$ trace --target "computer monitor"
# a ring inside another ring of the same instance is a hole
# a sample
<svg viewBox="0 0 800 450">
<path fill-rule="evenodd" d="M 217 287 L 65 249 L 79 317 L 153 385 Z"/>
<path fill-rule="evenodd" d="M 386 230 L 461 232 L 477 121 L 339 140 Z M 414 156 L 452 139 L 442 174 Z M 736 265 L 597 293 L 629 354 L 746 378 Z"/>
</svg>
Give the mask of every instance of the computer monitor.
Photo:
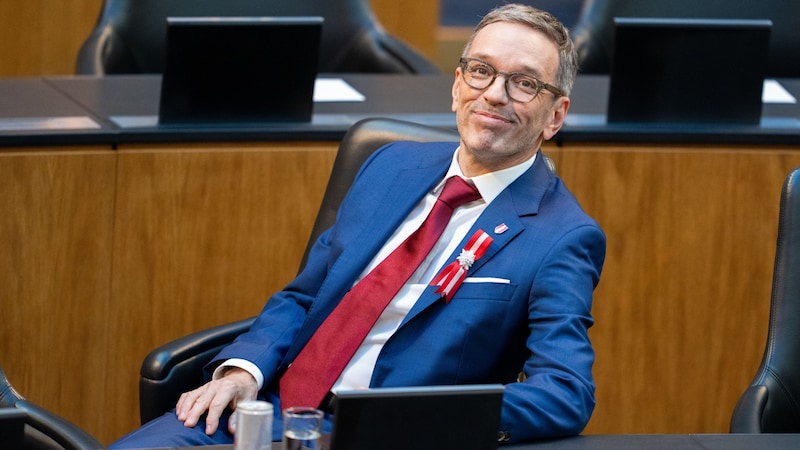
<svg viewBox="0 0 800 450">
<path fill-rule="evenodd" d="M 169 17 L 167 21 L 166 59 L 161 88 L 159 123 L 163 125 L 201 125 L 260 124 L 274 122 L 309 122 L 312 116 L 314 83 L 317 75 L 322 24 L 322 17 Z"/>
<path fill-rule="evenodd" d="M 375 388 L 364 390 L 340 391 L 336 393 L 335 415 L 330 445 L 330 450 L 491 450 L 496 448 L 504 386 L 497 384 L 484 385 L 431 386 L 421 387 Z"/>
<path fill-rule="evenodd" d="M 771 22 L 766 20 L 678 19 L 662 18 L 615 18 L 607 122 L 650 123 L 702 123 L 759 124 L 761 112 L 763 84 L 768 55 Z"/>
</svg>

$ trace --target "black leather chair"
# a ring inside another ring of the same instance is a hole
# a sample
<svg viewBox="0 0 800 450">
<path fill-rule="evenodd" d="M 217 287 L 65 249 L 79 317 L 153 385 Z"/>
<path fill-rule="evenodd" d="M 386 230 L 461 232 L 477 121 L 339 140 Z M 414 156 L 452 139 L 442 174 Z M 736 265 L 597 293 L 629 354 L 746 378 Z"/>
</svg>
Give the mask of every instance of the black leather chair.
<svg viewBox="0 0 800 450">
<path fill-rule="evenodd" d="M 112 74 L 163 73 L 165 53 L 166 17 L 173 16 L 320 16 L 325 18 L 323 29 L 319 71 L 323 72 L 416 73 L 436 73 L 438 68 L 416 51 L 384 31 L 376 21 L 367 0 L 109 0 L 105 0 L 96 26 L 79 51 L 76 69 L 77 74 Z"/>
<path fill-rule="evenodd" d="M 248 330 L 254 319 L 250 318 L 233 323 L 219 326 L 197 332 L 166 344 L 156 349 L 146 356 L 140 369 L 140 419 L 143 424 L 173 409 L 180 394 L 201 385 L 203 381 L 202 367 L 223 347 L 231 342 L 238 335 Z M 300 271 L 304 266 L 311 246 L 321 233 L 334 224 L 338 208 L 360 167 L 375 150 L 388 143 L 400 140 L 431 141 L 459 141 L 459 135 L 453 130 L 442 129 L 393 119 L 376 119 L 364 119 L 351 127 L 341 142 L 325 192 L 300 265 Z M 550 170 L 555 172 L 555 166 L 551 158 L 545 155 L 544 159 Z"/>
<path fill-rule="evenodd" d="M 766 347 L 761 363 L 751 384 L 740 398 L 732 415 L 730 431 L 734 433 L 800 433 L 800 166 L 788 175 L 782 189 L 770 311 L 770 319 Z"/>
<path fill-rule="evenodd" d="M 93 450 L 105 448 L 102 444 L 80 428 L 59 416 L 27 400 L 15 390 L 0 366 L 0 408 L 15 408 L 25 412 L 27 417 L 25 421 L 24 438 L 21 449 L 15 447 L 14 450 L 24 450 L 30 449 L 45 450 Z M 0 448 L 9 448 L 4 442 L 0 442 Z"/>
<path fill-rule="evenodd" d="M 800 77 L 800 30 L 795 23 L 800 14 L 800 2 L 783 0 L 608 0 L 586 0 L 572 34 L 578 52 L 581 72 L 591 74 L 606 74 L 610 72 L 613 28 L 613 17 L 707 18 L 730 19 L 770 19 L 773 23 L 767 75 L 773 77 Z"/>
</svg>

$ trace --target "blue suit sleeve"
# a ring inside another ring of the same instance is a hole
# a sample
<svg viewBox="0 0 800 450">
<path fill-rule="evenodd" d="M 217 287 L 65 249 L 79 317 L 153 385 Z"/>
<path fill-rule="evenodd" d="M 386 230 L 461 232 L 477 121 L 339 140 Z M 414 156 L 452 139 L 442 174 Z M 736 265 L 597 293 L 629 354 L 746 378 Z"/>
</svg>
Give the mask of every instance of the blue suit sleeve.
<svg viewBox="0 0 800 450">
<path fill-rule="evenodd" d="M 545 262 L 537 269 L 530 294 L 528 315 L 530 329 L 526 344 L 531 354 L 523 366 L 521 382 L 507 384 L 504 396 L 501 428 L 510 442 L 515 442 L 547 437 L 575 435 L 581 432 L 588 422 L 595 406 L 594 385 L 592 374 L 594 354 L 588 335 L 588 329 L 593 323 L 591 312 L 593 290 L 598 283 L 605 253 L 605 236 L 598 227 L 587 225 L 571 231 L 558 240 L 549 252 Z"/>
</svg>

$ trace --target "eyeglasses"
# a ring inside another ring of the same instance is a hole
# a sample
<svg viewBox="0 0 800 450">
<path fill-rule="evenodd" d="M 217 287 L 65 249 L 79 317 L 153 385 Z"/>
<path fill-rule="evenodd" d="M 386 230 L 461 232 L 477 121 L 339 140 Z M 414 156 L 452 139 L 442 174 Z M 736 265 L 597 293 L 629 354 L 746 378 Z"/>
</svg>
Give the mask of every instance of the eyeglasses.
<svg viewBox="0 0 800 450">
<path fill-rule="evenodd" d="M 562 96 L 563 92 L 558 88 L 542 81 L 531 75 L 519 72 L 501 72 L 497 70 L 490 64 L 482 60 L 473 58 L 460 58 L 460 64 L 462 71 L 462 76 L 466 84 L 474 89 L 483 90 L 493 84 L 498 75 L 502 75 L 505 79 L 505 90 L 510 99 L 520 103 L 527 103 L 533 100 L 543 89 L 548 91 L 557 97 Z"/>
</svg>

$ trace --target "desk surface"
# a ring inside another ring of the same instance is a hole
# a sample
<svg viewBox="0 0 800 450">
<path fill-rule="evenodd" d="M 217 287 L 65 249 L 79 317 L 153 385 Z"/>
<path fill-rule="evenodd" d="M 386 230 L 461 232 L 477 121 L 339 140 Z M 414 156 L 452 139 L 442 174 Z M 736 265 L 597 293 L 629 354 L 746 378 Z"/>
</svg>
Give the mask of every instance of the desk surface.
<svg viewBox="0 0 800 450">
<path fill-rule="evenodd" d="M 450 110 L 450 77 L 433 76 L 362 75 L 355 74 L 344 77 L 347 82 L 367 98 L 364 102 L 316 102 L 311 123 L 281 123 L 247 126 L 209 126 L 157 125 L 157 119 L 161 77 L 152 75 L 95 77 L 48 77 L 45 82 L 117 129 L 119 143 L 208 140 L 223 141 L 262 140 L 340 140 L 348 128 L 359 120 L 373 116 L 391 117 L 446 127 L 455 127 L 455 116 Z"/>
<path fill-rule="evenodd" d="M 452 75 L 374 75 L 350 74 L 342 77 L 367 98 L 365 102 L 316 102 L 312 121 L 308 123 L 247 126 L 160 126 L 156 123 L 161 77 L 153 75 L 92 77 L 72 76 L 20 79 L 0 79 L 0 146 L 25 145 L 55 145 L 76 143 L 117 145 L 121 143 L 152 142 L 309 140 L 316 141 L 339 140 L 353 123 L 367 117 L 391 117 L 451 128 L 455 128 L 455 115 L 450 111 Z M 796 104 L 764 104 L 760 126 L 608 124 L 605 118 L 609 83 L 608 76 L 578 76 L 571 98 L 572 102 L 566 125 L 555 138 L 555 142 L 659 142 L 800 144 L 800 106 Z M 780 79 L 780 83 L 796 98 L 800 98 L 800 79 Z"/>
<path fill-rule="evenodd" d="M 117 132 L 113 127 L 102 123 L 96 115 L 80 104 L 62 93 L 43 79 L 32 78 L 28 79 L 0 79 L 0 146 L 55 143 L 61 145 L 76 143 L 84 144 L 107 143 L 115 140 Z"/>
<path fill-rule="evenodd" d="M 550 441 L 509 446 L 499 448 L 511 450 L 612 450 L 630 449 L 669 450 L 746 450 L 758 449 L 787 450 L 800 448 L 800 435 L 796 434 L 719 434 L 673 435 L 589 435 Z"/>
<path fill-rule="evenodd" d="M 522 444 L 498 446 L 498 450 L 637 450 L 645 449 L 652 450 L 749 450 L 758 449 L 781 450 L 795 450 L 800 447 L 800 434 L 704 434 L 686 435 L 665 434 L 661 435 L 589 435 Z M 221 450 L 234 450 L 232 445 L 202 447 L 205 448 Z M 273 443 L 272 450 L 282 450 L 282 443 Z"/>
</svg>

